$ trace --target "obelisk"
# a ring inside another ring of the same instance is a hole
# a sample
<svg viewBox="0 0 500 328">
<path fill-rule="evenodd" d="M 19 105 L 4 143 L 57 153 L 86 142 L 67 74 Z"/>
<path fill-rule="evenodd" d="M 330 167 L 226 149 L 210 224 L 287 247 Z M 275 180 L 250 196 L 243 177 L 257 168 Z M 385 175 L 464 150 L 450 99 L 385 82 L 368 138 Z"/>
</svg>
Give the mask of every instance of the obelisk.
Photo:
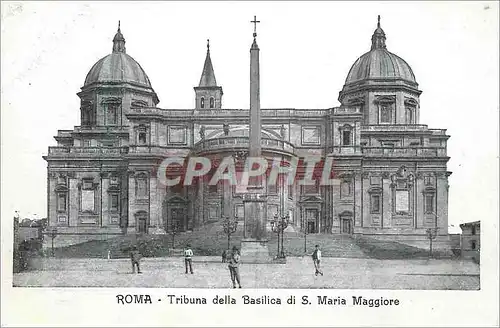
<svg viewBox="0 0 500 328">
<path fill-rule="evenodd" d="M 242 244 L 242 253 L 243 259 L 258 260 L 262 260 L 269 257 L 266 244 L 267 240 L 267 199 L 265 190 L 262 179 L 249 180 L 246 194 L 243 201 L 244 203 L 245 219 L 244 240 Z M 259 49 L 256 39 L 256 24 L 260 22 L 255 19 L 251 21 L 254 25 L 253 42 L 250 49 L 250 99 L 249 122 L 249 145 L 247 162 L 252 158 L 261 158 L 261 123 L 260 98 Z"/>
</svg>

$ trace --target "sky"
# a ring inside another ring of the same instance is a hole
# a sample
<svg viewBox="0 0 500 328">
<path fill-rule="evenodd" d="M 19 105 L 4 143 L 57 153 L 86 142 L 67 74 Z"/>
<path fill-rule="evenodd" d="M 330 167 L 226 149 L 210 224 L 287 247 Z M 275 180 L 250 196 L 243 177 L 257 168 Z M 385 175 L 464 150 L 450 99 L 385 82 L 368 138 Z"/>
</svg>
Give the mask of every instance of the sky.
<svg viewBox="0 0 500 328">
<path fill-rule="evenodd" d="M 206 39 L 210 39 L 211 56 L 218 84 L 224 88 L 223 108 L 249 108 L 249 50 L 252 40 L 253 26 L 250 22 L 255 14 L 261 22 L 258 26 L 258 42 L 260 49 L 261 107 L 327 108 L 339 105 L 337 99 L 350 67 L 358 57 L 369 50 L 379 14 L 387 39 L 387 49 L 403 58 L 411 66 L 422 91 L 420 124 L 445 129 L 451 137 L 448 142 L 449 170 L 453 172 L 449 179 L 449 223 L 456 225 L 465 221 L 486 220 L 498 229 L 498 180 L 499 60 L 498 53 L 499 7 L 495 2 L 206 2 L 9 2 L 1 1 L 1 204 L 2 222 L 10 221 L 16 209 L 24 217 L 46 217 L 46 162 L 41 158 L 56 142 L 53 138 L 58 129 L 70 129 L 80 124 L 79 99 L 76 94 L 83 85 L 86 75 L 94 63 L 111 52 L 113 37 L 120 19 L 128 54 L 138 61 L 147 74 L 160 99 L 159 108 L 194 108 L 194 87 L 199 82 L 206 52 Z"/>
</svg>

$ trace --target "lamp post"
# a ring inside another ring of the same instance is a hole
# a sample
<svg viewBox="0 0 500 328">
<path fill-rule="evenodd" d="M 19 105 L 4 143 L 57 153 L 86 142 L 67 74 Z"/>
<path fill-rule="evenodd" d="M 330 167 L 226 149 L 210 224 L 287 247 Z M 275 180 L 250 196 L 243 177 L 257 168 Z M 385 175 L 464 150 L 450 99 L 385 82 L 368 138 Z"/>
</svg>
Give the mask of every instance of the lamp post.
<svg viewBox="0 0 500 328">
<path fill-rule="evenodd" d="M 276 257 L 278 258 L 280 254 L 280 231 L 279 227 L 278 214 L 275 214 L 273 220 L 271 220 L 271 230 L 276 233 L 277 233 L 278 240 L 277 249 L 277 255 Z"/>
<path fill-rule="evenodd" d="M 52 257 L 54 257 L 54 240 L 56 237 L 58 232 L 56 227 L 53 227 L 49 229 L 48 233 L 51 238 L 51 249 Z"/>
<path fill-rule="evenodd" d="M 306 222 L 307 221 L 303 220 L 304 224 L 304 228 L 303 226 L 304 232 L 304 253 L 307 253 L 307 233 L 308 235 L 307 225 L 305 224 Z"/>
<path fill-rule="evenodd" d="M 235 219 L 229 219 L 231 218 L 227 217 L 223 220 L 222 224 L 224 232 L 227 236 L 227 249 L 230 249 L 230 238 L 233 233 L 236 232 L 237 226 L 238 224 L 237 217 L 233 218 Z"/>
<path fill-rule="evenodd" d="M 172 234 L 172 249 L 175 249 L 175 236 L 177 233 L 178 229 L 177 224 L 176 225 L 173 221 L 171 225 L 171 229 L 170 233 Z"/>
<path fill-rule="evenodd" d="M 432 256 L 432 244 L 433 240 L 437 237 L 437 232 L 439 228 L 435 227 L 437 228 L 429 228 L 426 230 L 427 234 L 427 238 L 428 238 L 430 243 L 429 252 L 429 258 L 433 257 Z"/>
<path fill-rule="evenodd" d="M 287 228 L 288 224 L 288 216 L 281 216 L 281 218 L 279 218 L 278 214 L 276 214 L 271 222 L 271 228 L 273 232 L 277 233 L 278 237 L 277 258 L 285 258 L 284 247 L 284 243 L 283 239 L 284 231 Z M 281 238 L 280 240 L 280 236 L 281 234 Z M 280 244 L 281 242 L 281 246 L 280 248 Z"/>
</svg>

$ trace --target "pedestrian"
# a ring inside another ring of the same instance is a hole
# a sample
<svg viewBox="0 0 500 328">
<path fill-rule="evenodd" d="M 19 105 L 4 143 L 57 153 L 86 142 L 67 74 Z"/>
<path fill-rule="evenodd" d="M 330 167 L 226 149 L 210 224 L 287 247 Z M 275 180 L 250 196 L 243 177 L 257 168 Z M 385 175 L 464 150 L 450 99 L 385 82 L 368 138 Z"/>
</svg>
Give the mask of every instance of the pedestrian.
<svg viewBox="0 0 500 328">
<path fill-rule="evenodd" d="M 226 263 L 227 261 L 227 257 L 228 253 L 227 250 L 223 250 L 222 255 L 222 263 Z"/>
<path fill-rule="evenodd" d="M 188 265 L 189 267 L 190 273 L 193 274 L 192 264 L 192 260 L 193 252 L 191 249 L 191 248 L 190 244 L 187 244 L 185 249 L 184 251 L 185 269 L 185 274 L 188 274 Z"/>
<path fill-rule="evenodd" d="M 232 252 L 230 255 L 228 267 L 230 272 L 231 278 L 233 284 L 233 288 L 236 288 L 236 281 L 238 284 L 239 288 L 241 288 L 239 269 L 240 259 L 240 255 L 237 247 L 233 245 Z"/>
<path fill-rule="evenodd" d="M 130 254 L 132 265 L 133 272 L 131 273 L 135 273 L 135 267 L 137 267 L 137 273 L 140 274 L 142 273 L 140 269 L 140 261 L 142 257 L 142 256 L 137 247 L 137 246 L 134 245 L 131 250 Z"/>
<path fill-rule="evenodd" d="M 315 267 L 315 275 L 321 274 L 323 277 L 323 273 L 320 268 L 321 256 L 321 250 L 319 249 L 319 245 L 315 245 L 315 250 L 312 255 L 313 262 Z"/>
</svg>

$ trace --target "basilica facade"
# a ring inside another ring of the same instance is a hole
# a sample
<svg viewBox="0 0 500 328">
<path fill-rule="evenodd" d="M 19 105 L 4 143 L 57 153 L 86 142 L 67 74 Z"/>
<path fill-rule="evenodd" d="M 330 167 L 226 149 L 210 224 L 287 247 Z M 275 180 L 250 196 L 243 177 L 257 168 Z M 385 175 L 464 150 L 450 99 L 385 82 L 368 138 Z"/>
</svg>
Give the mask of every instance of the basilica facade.
<svg viewBox="0 0 500 328">
<path fill-rule="evenodd" d="M 56 137 L 57 146 L 49 148 L 44 159 L 48 162 L 47 197 L 49 226 L 57 229 L 60 242 L 70 244 L 92 239 L 132 233 L 160 234 L 172 231 L 189 231 L 231 216 L 245 225 L 244 188 L 224 181 L 211 185 L 204 179 L 197 179 L 193 185 L 164 186 L 158 177 L 158 166 L 167 157 L 208 157 L 215 165 L 228 155 L 236 158 L 249 148 L 249 109 L 223 108 L 223 87 L 217 83 L 208 45 L 199 85 L 194 88 L 195 107 L 191 109 L 163 109 L 158 107 L 159 99 L 143 69 L 126 51 L 124 37 L 119 28 L 113 40 L 112 52 L 92 66 L 78 95 L 81 100 L 81 122 L 71 130 L 59 130 Z M 366 235 L 376 238 L 396 240 L 415 245 L 426 243 L 429 230 L 437 234 L 436 243 L 447 241 L 448 209 L 447 133 L 445 129 L 431 129 L 420 122 L 420 91 L 413 71 L 403 59 L 387 50 L 385 32 L 380 27 L 380 18 L 371 40 L 371 49 L 356 60 L 349 71 L 338 98 L 341 106 L 323 109 L 260 108 L 261 135 L 260 142 L 262 156 L 287 161 L 314 156 L 332 160 L 333 184 L 324 185 L 320 183 L 305 185 L 281 182 L 265 186 L 267 221 L 287 215 L 291 228 L 307 233 Z M 183 169 L 171 167 L 166 174 L 174 175 Z M 298 167 L 298 175 L 305 172 L 305 167 Z"/>
</svg>

